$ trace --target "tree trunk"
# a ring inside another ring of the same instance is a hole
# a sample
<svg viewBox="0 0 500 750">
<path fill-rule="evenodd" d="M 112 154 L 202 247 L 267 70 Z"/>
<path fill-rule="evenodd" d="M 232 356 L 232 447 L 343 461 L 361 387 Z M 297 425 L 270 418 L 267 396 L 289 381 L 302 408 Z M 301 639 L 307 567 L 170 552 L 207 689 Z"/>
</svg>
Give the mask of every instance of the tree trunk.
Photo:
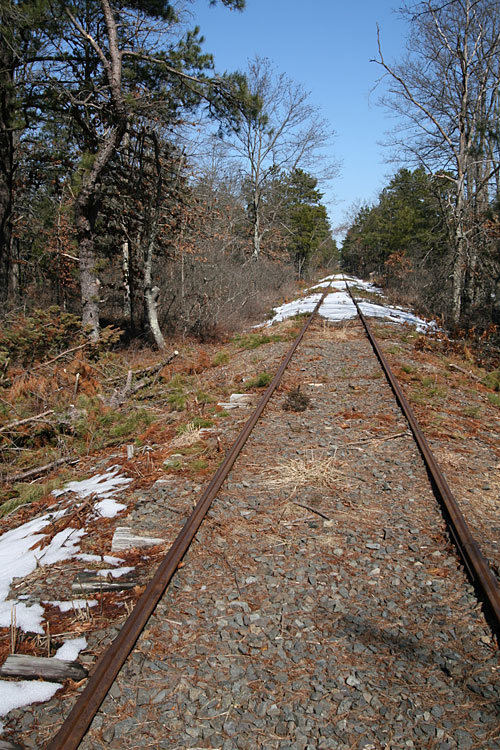
<svg viewBox="0 0 500 750">
<path fill-rule="evenodd" d="M 252 212 L 253 234 L 253 254 L 254 258 L 258 258 L 260 256 L 261 246 L 260 219 L 260 197 L 257 192 L 254 195 L 252 203 Z"/>
<path fill-rule="evenodd" d="M 97 191 L 101 176 L 116 152 L 126 132 L 127 124 L 127 114 L 121 87 L 122 65 L 122 54 L 119 48 L 118 28 L 109 0 L 100 0 L 106 25 L 109 58 L 95 40 L 90 37 L 70 14 L 73 22 L 80 34 L 90 42 L 99 55 L 103 64 L 109 89 L 109 107 L 115 124 L 105 131 L 91 168 L 83 174 L 82 186 L 75 202 L 75 221 L 79 249 L 80 271 L 80 283 L 82 310 L 82 323 L 88 334 L 91 341 L 98 341 L 100 333 L 99 318 L 99 291 L 100 283 L 97 277 L 95 252 L 94 225 L 98 210 L 97 199 Z"/>
<path fill-rule="evenodd" d="M 131 320 L 131 301 L 130 278 L 130 255 L 128 239 L 125 239 L 122 244 L 122 261 L 123 283 L 123 312 L 124 320 L 130 322 Z"/>
<path fill-rule="evenodd" d="M 467 263 L 466 254 L 466 240 L 463 234 L 462 227 L 458 227 L 456 235 L 454 253 L 452 278 L 453 282 L 452 289 L 452 301 L 451 320 L 454 325 L 458 325 L 462 314 L 462 303 L 464 287 L 465 271 Z"/>
<path fill-rule="evenodd" d="M 144 294 L 149 329 L 158 349 L 163 350 L 166 348 L 166 343 L 161 331 L 158 318 L 158 313 L 160 290 L 157 286 L 151 287 L 150 283 L 145 289 Z"/>
<path fill-rule="evenodd" d="M 99 294 L 100 282 L 97 276 L 96 265 L 94 233 L 94 226 L 98 208 L 96 204 L 97 185 L 104 170 L 113 156 L 122 139 L 126 129 L 126 119 L 119 124 L 109 130 L 104 141 L 98 151 L 90 171 L 84 174 L 82 187 L 75 203 L 75 220 L 79 251 L 80 273 L 80 285 L 82 309 L 82 325 L 87 332 L 91 341 L 98 342 L 100 333 L 99 316 Z"/>
<path fill-rule="evenodd" d="M 131 244 L 129 248 L 130 256 L 130 276 L 129 274 L 131 312 L 130 317 L 132 331 L 134 335 L 143 334 L 145 327 L 144 279 L 144 257 L 142 241 L 136 239 Z"/>
<path fill-rule="evenodd" d="M 13 131 L 14 91 L 13 69 L 11 60 L 5 45 L 1 46 L 0 53 L 0 309 L 6 304 L 8 296 L 9 278 L 11 267 L 12 218 L 13 190 L 14 158 L 14 135 Z"/>
<path fill-rule="evenodd" d="M 77 208 L 76 228 L 79 248 L 80 284 L 82 311 L 82 324 L 91 341 L 98 342 L 100 333 L 99 314 L 99 296 L 100 282 L 97 276 L 95 265 L 96 265 L 92 223 L 86 211 Z"/>
<path fill-rule="evenodd" d="M 149 329 L 157 347 L 162 351 L 167 347 L 161 331 L 158 319 L 158 312 L 160 289 L 152 284 L 152 277 L 153 255 L 158 229 L 163 188 L 162 167 L 158 142 L 156 133 L 152 132 L 151 137 L 153 142 L 156 173 L 156 191 L 154 205 L 150 207 L 145 233 L 146 249 L 144 256 L 144 301 Z"/>
</svg>

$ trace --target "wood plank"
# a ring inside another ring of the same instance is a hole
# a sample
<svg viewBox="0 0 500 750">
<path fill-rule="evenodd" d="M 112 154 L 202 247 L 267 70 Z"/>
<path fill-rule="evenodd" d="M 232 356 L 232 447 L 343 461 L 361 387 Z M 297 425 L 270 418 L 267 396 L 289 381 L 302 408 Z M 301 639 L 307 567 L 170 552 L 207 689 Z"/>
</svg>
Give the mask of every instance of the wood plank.
<svg viewBox="0 0 500 750">
<path fill-rule="evenodd" d="M 130 574 L 114 578 L 110 576 L 106 577 L 97 575 L 95 571 L 85 571 L 78 574 L 73 581 L 71 588 L 73 592 L 79 593 L 85 592 L 96 593 L 114 591 L 122 591 L 131 589 L 142 583 L 136 577 Z"/>
<path fill-rule="evenodd" d="M 71 661 L 61 660 L 56 658 L 40 657 L 17 654 L 11 654 L 0 668 L 0 675 L 4 677 L 22 677 L 26 679 L 41 679 L 61 681 L 68 679 L 78 681 L 87 676 L 87 672 L 83 666 L 75 661 Z"/>
<path fill-rule="evenodd" d="M 130 527 L 118 527 L 115 531 L 112 541 L 111 551 L 115 551 L 126 550 L 134 548 L 140 548 L 154 546 L 161 544 L 165 544 L 165 540 L 161 538 L 149 537 L 136 532 Z"/>
</svg>

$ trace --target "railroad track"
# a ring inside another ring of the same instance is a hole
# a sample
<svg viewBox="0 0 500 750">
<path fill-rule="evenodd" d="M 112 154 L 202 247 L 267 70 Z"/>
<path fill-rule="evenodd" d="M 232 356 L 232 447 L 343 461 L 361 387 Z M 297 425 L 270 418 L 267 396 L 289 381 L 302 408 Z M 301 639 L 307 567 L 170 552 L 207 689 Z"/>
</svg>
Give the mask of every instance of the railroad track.
<svg viewBox="0 0 500 750">
<path fill-rule="evenodd" d="M 165 591 L 182 562 L 203 522 L 209 511 L 213 514 L 209 521 L 213 531 L 214 525 L 224 523 L 224 514 L 229 510 L 223 501 L 220 511 L 211 510 L 214 499 L 218 494 L 250 437 L 250 451 L 268 451 L 267 447 L 256 448 L 255 440 L 252 448 L 252 437 L 254 429 L 266 406 L 280 384 L 292 360 L 294 354 L 306 335 L 311 326 L 324 298 L 329 291 L 327 288 L 318 303 L 313 314 L 305 323 L 299 335 L 287 353 L 274 377 L 255 410 L 245 424 L 231 448 L 227 453 L 225 459 L 206 488 L 180 533 L 174 542 L 168 553 L 162 561 L 133 610 L 112 643 L 102 655 L 98 661 L 83 691 L 79 696 L 74 706 L 57 733 L 46 747 L 50 750 L 68 750 L 79 747 L 83 742 L 84 746 L 95 747 L 95 734 L 93 739 L 84 739 L 112 686 L 131 653 L 137 645 L 145 628 L 154 630 L 165 616 L 165 605 L 161 603 L 162 613 L 153 615 L 158 622 L 151 627 L 151 620 L 153 613 L 164 596 Z M 372 333 L 369 325 L 358 306 L 358 314 L 377 357 L 384 370 L 388 381 L 404 414 L 408 424 L 414 436 L 426 465 L 433 487 L 433 492 L 437 497 L 442 506 L 450 534 L 456 546 L 457 552 L 466 568 L 470 579 L 473 583 L 484 609 L 484 613 L 493 632 L 497 638 L 500 631 L 500 594 L 496 580 L 487 565 L 480 551 L 477 543 L 473 538 L 443 475 L 440 470 L 427 442 L 424 437 L 399 385 L 393 375 L 385 358 Z M 300 544 L 307 546 L 307 542 L 300 542 L 299 537 L 295 538 L 295 526 L 305 522 L 303 518 L 307 518 L 308 529 L 314 530 L 318 528 L 318 524 L 325 524 L 327 529 L 332 527 L 327 524 L 335 524 L 335 514 L 320 501 L 318 506 L 318 493 L 311 493 L 310 487 L 301 494 L 297 492 L 297 487 L 300 486 L 298 477 L 292 478 L 287 487 L 284 477 L 277 476 L 278 480 L 283 479 L 283 483 L 277 482 L 275 491 L 278 495 L 284 492 L 284 498 L 281 502 L 293 504 L 298 512 L 302 514 L 298 522 L 293 514 L 288 521 L 280 517 L 279 524 L 284 524 L 284 528 L 290 529 L 291 538 L 290 545 L 300 549 Z M 221 728 L 220 736 L 227 738 L 224 748 L 234 746 L 228 743 L 233 742 L 235 747 L 282 747 L 279 743 L 282 739 L 273 740 L 276 744 L 267 743 L 262 737 L 254 736 L 255 744 L 237 744 L 238 728 L 238 721 L 230 719 L 231 708 L 223 707 L 226 712 L 226 719 Z M 222 568 L 226 570 L 229 580 L 234 579 L 238 595 L 228 600 L 228 609 L 234 610 L 230 603 L 232 601 L 243 601 L 242 597 L 241 586 L 238 582 L 239 574 L 235 567 L 234 559 L 235 555 L 235 550 L 224 549 L 219 553 L 215 553 L 224 559 L 221 563 Z M 324 465 L 332 474 L 333 478 L 337 477 L 339 488 L 345 482 L 346 487 L 350 487 L 350 481 L 348 477 L 343 477 L 341 468 L 336 475 L 337 452 L 325 452 L 321 444 L 314 449 L 324 456 Z M 262 653 L 261 641 L 257 638 L 255 646 L 251 645 L 254 641 L 250 637 L 250 645 L 240 643 L 235 655 L 245 660 L 251 659 L 252 655 Z M 309 584 L 315 588 L 317 582 L 323 592 L 328 584 L 328 565 L 318 573 L 313 572 L 308 578 L 306 575 L 306 583 L 312 579 L 314 582 Z M 363 649 L 365 649 L 370 635 L 368 626 L 365 632 L 363 629 L 366 624 L 359 621 L 359 613 L 350 621 L 348 616 L 343 619 L 351 622 L 352 629 L 357 632 L 362 634 Z M 252 612 L 261 610 L 252 610 L 248 604 L 242 607 L 241 615 L 236 618 L 236 624 L 241 623 L 242 628 L 251 627 L 256 620 L 252 620 Z M 191 741 L 203 743 L 198 746 L 207 747 L 218 747 L 223 745 L 217 745 L 215 737 L 218 732 L 214 732 L 214 745 L 210 744 L 210 733 L 198 735 L 195 731 Z M 328 557 L 332 559 L 343 559 L 346 542 L 339 541 L 336 547 L 328 548 Z M 388 436 L 386 440 L 404 441 L 406 445 L 405 450 L 411 450 L 408 446 L 409 438 L 403 422 L 403 428 Z M 170 740 L 170 732 L 167 723 L 164 728 L 165 733 L 164 744 L 148 744 L 143 746 L 184 747 Z M 353 674 L 345 678 L 347 686 L 351 689 L 357 689 L 360 682 L 358 673 L 353 669 Z M 494 731 L 488 720 L 484 722 L 490 733 L 491 745 L 482 745 L 486 747 L 500 747 L 497 740 L 493 735 Z M 366 548 L 374 554 L 378 554 L 382 545 L 378 540 L 366 543 Z M 293 732 L 289 725 L 290 721 L 300 728 L 300 723 L 291 719 L 287 721 L 283 718 L 279 728 L 282 733 L 285 728 L 288 733 Z M 177 622 L 175 596 L 171 603 L 168 621 Z M 324 486 L 324 494 L 331 494 L 331 488 L 327 483 L 333 481 L 330 477 L 324 477 L 322 486 L 320 477 L 318 487 Z M 324 740 L 318 740 L 318 747 L 342 747 L 342 744 L 327 744 L 328 736 L 323 734 Z M 341 508 L 339 512 L 349 517 L 356 513 L 348 503 L 345 507 Z M 281 561 L 282 550 L 287 548 L 287 541 L 277 543 L 279 561 Z M 98 720 L 95 725 L 95 731 L 100 731 L 102 735 L 106 720 L 101 717 L 100 724 Z M 123 738 L 123 746 L 115 735 L 110 742 L 115 742 L 114 747 L 130 747 Z M 296 417 L 289 417 L 290 431 L 289 440 L 293 442 L 294 438 L 293 430 L 294 426 L 293 421 Z M 278 644 L 280 639 L 286 642 L 286 632 L 283 625 L 282 635 L 276 635 L 274 642 Z M 258 583 L 258 577 L 250 575 L 246 577 L 252 582 L 244 584 L 248 586 Z M 372 744 L 378 740 L 373 740 L 372 733 L 365 746 L 375 748 L 380 745 Z M 441 664 L 440 668 L 448 671 L 451 678 L 453 670 L 445 661 L 445 665 Z M 320 697 L 315 699 L 321 703 L 326 701 L 321 689 L 316 687 Z M 407 643 L 406 650 L 417 649 L 418 640 L 414 642 L 410 640 L 412 644 L 411 648 Z M 440 604 L 436 609 L 439 613 L 438 620 L 445 617 Z M 252 519 L 254 516 L 254 506 L 249 506 L 250 510 L 245 511 Z M 244 718 L 245 733 L 252 735 L 251 730 L 245 727 L 249 717 Z M 219 614 L 223 620 L 226 616 L 226 611 L 223 606 Z M 379 565 L 373 569 L 379 572 L 369 574 L 375 576 L 381 573 Z M 270 630 L 276 630 L 276 622 L 270 622 Z M 380 747 L 399 747 L 399 745 L 381 744 Z M 192 689 L 195 703 L 197 699 L 197 689 Z M 300 470 L 300 460 L 297 460 L 294 469 Z M 210 614 L 205 612 L 203 620 L 210 620 Z M 302 623 L 302 616 L 298 616 L 294 622 Z M 401 422 L 401 417 L 394 417 L 394 423 Z M 392 519 L 397 518 L 397 511 L 392 511 Z M 465 609 L 475 608 L 469 602 Z M 347 699 L 338 696 L 340 704 Z M 349 714 L 349 705 L 345 703 L 346 708 L 345 713 Z M 142 743 L 138 740 L 137 745 L 129 745 L 138 748 Z M 351 538 L 356 538 L 356 533 L 351 531 Z M 280 733 L 276 731 L 275 738 L 281 738 Z M 272 487 L 275 479 L 271 478 L 269 483 Z M 292 741 L 291 747 L 300 747 L 300 742 L 295 746 Z M 183 746 L 195 747 L 199 745 L 188 744 Z M 280 655 L 280 663 L 285 661 L 284 657 Z M 235 674 L 234 679 L 237 683 L 239 675 Z M 284 581 L 292 580 L 288 574 Z M 331 427 L 325 425 L 324 428 L 327 432 Z M 423 659 L 428 661 L 433 659 L 428 656 Z M 331 565 L 331 570 L 335 572 L 335 565 Z M 427 489 L 428 496 L 432 495 L 428 487 Z M 430 616 L 431 623 L 436 616 Z M 295 378 L 300 373 L 299 369 L 295 374 Z M 245 482 L 239 489 L 243 491 Z M 255 546 L 259 549 L 259 544 L 255 541 Z M 448 574 L 446 566 L 442 569 Z M 344 615 L 341 605 L 339 611 Z M 293 626 L 300 629 L 301 624 Z M 217 726 L 214 718 L 212 725 Z M 303 459 L 302 464 L 307 463 L 307 460 Z M 332 637 L 328 630 L 328 639 Z M 327 397 L 322 403 L 327 404 Z M 310 464 L 315 463 L 311 457 Z M 352 563 L 354 566 L 356 560 L 352 559 Z M 422 747 L 433 746 L 421 744 Z M 275 587 L 273 585 L 270 590 L 274 591 Z M 243 541 L 240 548 L 244 549 Z M 315 365 L 316 371 L 320 365 Z M 469 616 L 469 613 L 464 613 L 464 616 Z M 295 691 L 300 691 L 296 685 Z M 278 705 L 275 710 L 281 710 Z M 442 735 L 437 735 L 436 741 Z M 337 526 L 343 525 L 338 521 Z M 262 555 L 255 555 L 256 559 Z M 204 584 L 204 591 L 208 584 Z M 314 717 L 324 715 L 320 713 Z M 377 388 L 380 383 L 377 379 Z M 250 478 L 253 471 L 250 469 Z M 325 606 L 328 611 L 328 602 Z M 348 721 L 343 718 L 339 721 Z M 348 522 L 352 525 L 350 517 Z M 232 658 L 235 656 L 231 650 Z M 338 577 L 338 572 L 333 574 Z M 324 632 L 319 626 L 319 631 Z M 322 384 L 314 384 L 315 387 Z M 286 473 L 285 467 L 282 473 Z M 421 476 L 419 483 L 423 481 Z M 207 694 L 207 700 L 211 697 Z M 295 449 L 300 452 L 301 448 Z M 243 515 L 244 520 L 248 517 Z M 372 594 L 372 599 L 376 598 Z M 317 643 L 321 643 L 321 638 Z M 267 706 L 271 710 L 272 706 Z M 418 564 L 424 565 L 424 562 Z M 264 727 L 264 736 L 266 731 Z M 308 745 L 313 747 L 317 745 Z M 452 747 L 456 745 L 448 745 Z"/>
</svg>

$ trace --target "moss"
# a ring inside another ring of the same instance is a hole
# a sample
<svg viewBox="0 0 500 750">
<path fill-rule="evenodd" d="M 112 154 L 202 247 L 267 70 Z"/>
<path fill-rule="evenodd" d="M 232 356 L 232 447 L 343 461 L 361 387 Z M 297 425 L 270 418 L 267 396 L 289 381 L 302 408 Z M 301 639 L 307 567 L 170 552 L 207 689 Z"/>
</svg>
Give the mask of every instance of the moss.
<svg viewBox="0 0 500 750">
<path fill-rule="evenodd" d="M 215 354 L 215 355 L 212 362 L 213 366 L 219 366 L 223 365 L 228 364 L 228 363 L 230 359 L 229 353 L 224 351 L 220 351 Z"/>
<path fill-rule="evenodd" d="M 492 393 L 494 394 L 487 394 L 488 401 L 494 405 L 498 407 L 500 407 L 500 394 Z"/>
<path fill-rule="evenodd" d="M 500 370 L 496 370 L 489 373 L 481 379 L 482 384 L 491 389 L 495 391 L 500 391 Z"/>
<path fill-rule="evenodd" d="M 410 374 L 414 373 L 416 368 L 412 365 L 404 364 L 402 366 L 401 364 L 401 369 L 404 373 L 409 374 Z"/>
<path fill-rule="evenodd" d="M 190 463 L 190 469 L 196 472 L 201 471 L 207 468 L 208 466 L 208 462 L 204 459 L 196 459 Z"/>
<path fill-rule="evenodd" d="M 12 490 L 12 496 L 0 506 L 0 517 L 3 517 L 22 505 L 30 504 L 39 500 L 54 490 L 62 486 L 68 479 L 67 475 L 42 484 L 32 483 L 19 483 L 15 484 Z"/>
<path fill-rule="evenodd" d="M 205 392 L 201 390 L 197 390 L 195 396 L 196 394 L 196 399 L 199 405 L 200 404 L 210 404 L 214 403 L 216 399 L 210 394 Z"/>
<path fill-rule="evenodd" d="M 262 345 L 274 342 L 279 342 L 283 340 L 282 336 L 278 334 L 270 334 L 251 333 L 244 335 L 237 335 L 233 338 L 233 342 L 243 349 L 248 350 L 256 349 Z"/>
<path fill-rule="evenodd" d="M 481 407 L 479 406 L 470 406 L 465 408 L 463 412 L 465 416 L 475 418 L 481 415 Z"/>
<path fill-rule="evenodd" d="M 199 417 L 195 417 L 187 423 L 182 424 L 178 426 L 176 431 L 178 435 L 204 428 L 208 428 L 213 427 L 214 423 L 211 419 Z"/>
<path fill-rule="evenodd" d="M 91 449 L 95 451 L 106 446 L 118 444 L 124 440 L 134 438 L 154 421 L 152 414 L 144 409 L 136 409 L 132 412 L 123 413 L 105 406 L 100 400 L 94 397 L 81 396 L 78 401 L 79 416 L 74 426 L 77 441 L 76 450 L 81 454 Z"/>
<path fill-rule="evenodd" d="M 262 372 L 245 382 L 244 386 L 245 390 L 249 390 L 253 388 L 262 388 L 267 386 L 271 382 L 273 377 L 272 374 L 266 372 Z"/>
<path fill-rule="evenodd" d="M 112 426 L 109 431 L 109 435 L 114 438 L 122 438 L 133 435 L 138 432 L 142 431 L 152 423 L 153 419 L 151 414 L 143 410 L 135 410 L 132 414 L 126 415 L 121 415 L 117 423 Z"/>
</svg>

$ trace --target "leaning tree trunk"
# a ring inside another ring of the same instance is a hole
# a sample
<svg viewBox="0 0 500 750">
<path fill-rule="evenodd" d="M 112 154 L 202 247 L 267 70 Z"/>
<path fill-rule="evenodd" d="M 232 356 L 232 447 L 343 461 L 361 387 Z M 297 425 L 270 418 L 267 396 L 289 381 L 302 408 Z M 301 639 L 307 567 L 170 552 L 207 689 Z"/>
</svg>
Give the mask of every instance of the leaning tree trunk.
<svg viewBox="0 0 500 750">
<path fill-rule="evenodd" d="M 75 219 L 80 261 L 80 283 L 82 310 L 82 323 L 88 334 L 91 341 L 98 341 L 100 336 L 99 315 L 99 291 L 100 283 L 97 275 L 96 264 L 94 226 L 98 208 L 97 203 L 97 193 L 100 180 L 104 171 L 113 157 L 125 134 L 127 125 L 127 114 L 121 86 L 122 70 L 122 53 L 119 47 L 118 26 L 109 0 L 100 0 L 107 31 L 108 57 L 97 41 L 89 36 L 69 10 L 67 12 L 79 34 L 88 41 L 97 52 L 106 74 L 110 97 L 109 106 L 115 124 L 106 130 L 90 170 L 84 173 L 81 188 L 75 202 Z"/>
</svg>

